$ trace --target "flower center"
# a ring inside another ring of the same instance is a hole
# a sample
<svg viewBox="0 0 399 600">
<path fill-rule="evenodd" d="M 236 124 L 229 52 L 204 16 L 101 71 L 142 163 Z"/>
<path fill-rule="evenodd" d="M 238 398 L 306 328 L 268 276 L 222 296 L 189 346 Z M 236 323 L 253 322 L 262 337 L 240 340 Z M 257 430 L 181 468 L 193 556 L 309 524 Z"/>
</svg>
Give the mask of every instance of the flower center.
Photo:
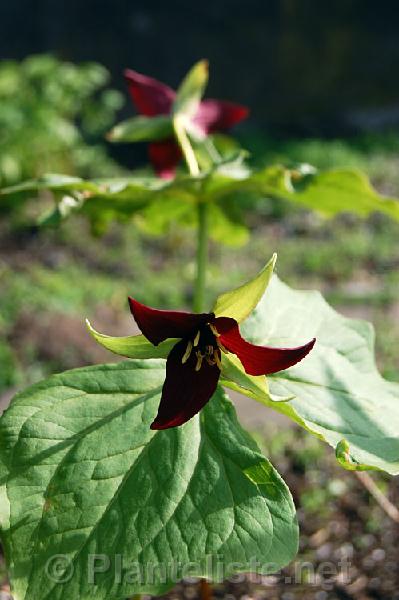
<svg viewBox="0 0 399 600">
<path fill-rule="evenodd" d="M 185 352 L 182 358 L 182 362 L 183 364 L 187 362 L 193 352 L 194 352 L 197 360 L 195 367 L 196 372 L 200 370 L 204 360 L 211 366 L 217 365 L 217 366 L 221 371 L 221 350 L 227 352 L 225 348 L 218 342 L 218 334 L 215 327 L 211 324 L 208 323 L 200 327 L 193 339 L 189 339 Z"/>
</svg>

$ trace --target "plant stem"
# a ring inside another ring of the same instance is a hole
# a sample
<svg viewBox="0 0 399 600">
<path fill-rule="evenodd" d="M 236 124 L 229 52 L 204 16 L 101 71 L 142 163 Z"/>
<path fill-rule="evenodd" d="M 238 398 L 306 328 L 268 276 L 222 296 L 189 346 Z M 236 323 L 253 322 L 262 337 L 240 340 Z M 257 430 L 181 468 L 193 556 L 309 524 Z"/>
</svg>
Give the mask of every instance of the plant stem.
<svg viewBox="0 0 399 600">
<path fill-rule="evenodd" d="M 183 153 L 189 171 L 192 176 L 196 177 L 200 175 L 199 165 L 184 126 L 184 122 L 178 116 L 174 120 L 174 127 L 175 133 L 181 149 Z"/>
<path fill-rule="evenodd" d="M 399 509 L 394 505 L 390 501 L 381 491 L 376 484 L 369 474 L 363 471 L 355 471 L 355 474 L 359 480 L 362 484 L 368 491 L 373 497 L 379 505 L 385 512 L 394 522 L 399 523 Z"/>
<path fill-rule="evenodd" d="M 197 229 L 197 233 L 196 276 L 193 307 L 195 312 L 203 312 L 205 304 L 206 276 L 208 257 L 208 207 L 207 203 L 199 201 L 197 205 L 198 222 Z"/>
<path fill-rule="evenodd" d="M 203 600 L 212 600 L 212 588 L 208 581 L 206 579 L 202 578 L 199 583 L 200 591 L 200 599 Z"/>
<path fill-rule="evenodd" d="M 203 312 L 205 304 L 206 276 L 208 257 L 208 207 L 207 203 L 203 202 L 198 197 L 197 206 L 197 241 L 196 264 L 196 277 L 193 304 L 193 308 L 195 312 Z M 177 117 L 174 121 L 174 127 L 177 139 L 184 156 L 189 172 L 192 177 L 197 177 L 201 174 L 197 160 L 189 138 L 185 129 L 183 121 Z"/>
</svg>

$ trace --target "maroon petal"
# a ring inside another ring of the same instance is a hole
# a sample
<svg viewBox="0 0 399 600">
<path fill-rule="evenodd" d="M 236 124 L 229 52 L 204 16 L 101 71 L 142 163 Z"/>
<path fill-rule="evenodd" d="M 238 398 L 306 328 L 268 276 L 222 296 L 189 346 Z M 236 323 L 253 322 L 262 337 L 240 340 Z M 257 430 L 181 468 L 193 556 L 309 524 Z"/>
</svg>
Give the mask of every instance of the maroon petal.
<svg viewBox="0 0 399 600">
<path fill-rule="evenodd" d="M 164 179 L 172 179 L 175 174 L 176 168 L 181 159 L 182 155 L 180 148 L 173 140 L 165 140 L 167 141 L 156 142 L 149 144 L 148 151 L 150 160 L 158 176 Z"/>
<path fill-rule="evenodd" d="M 201 102 L 197 113 L 193 119 L 193 122 L 205 133 L 212 133 L 218 131 L 223 131 L 229 129 L 236 124 L 247 117 L 250 111 L 244 106 L 229 102 L 210 99 L 208 99 Z"/>
<path fill-rule="evenodd" d="M 124 73 L 125 78 L 128 84 L 130 94 L 135 105 L 139 113 L 149 117 L 161 114 L 169 114 L 176 94 L 170 87 L 155 79 L 139 73 L 130 69 L 126 69 Z"/>
<path fill-rule="evenodd" d="M 225 317 L 215 318 L 214 324 L 217 330 L 220 334 L 219 341 L 227 350 L 237 355 L 245 369 L 246 373 L 253 375 L 266 375 L 287 369 L 300 361 L 308 354 L 315 344 L 315 338 L 303 346 L 292 348 L 275 348 L 263 346 L 256 346 L 246 341 L 241 337 L 237 322 L 233 319 Z"/>
<path fill-rule="evenodd" d="M 199 371 L 195 370 L 197 359 L 193 351 L 188 360 L 183 365 L 182 358 L 187 348 L 187 341 L 183 340 L 176 344 L 170 353 L 166 365 L 166 377 L 157 416 L 150 429 L 160 430 L 181 425 L 190 419 L 201 410 L 210 399 L 215 391 L 220 375 L 220 369 L 215 365 L 210 365 L 204 360 Z"/>
<path fill-rule="evenodd" d="M 209 321 L 213 316 L 206 313 L 196 314 L 178 311 L 171 311 L 155 309 L 147 306 L 130 297 L 128 298 L 131 312 L 138 326 L 146 338 L 152 343 L 156 345 L 168 338 L 180 338 L 189 336 L 196 333 L 201 325 Z"/>
</svg>

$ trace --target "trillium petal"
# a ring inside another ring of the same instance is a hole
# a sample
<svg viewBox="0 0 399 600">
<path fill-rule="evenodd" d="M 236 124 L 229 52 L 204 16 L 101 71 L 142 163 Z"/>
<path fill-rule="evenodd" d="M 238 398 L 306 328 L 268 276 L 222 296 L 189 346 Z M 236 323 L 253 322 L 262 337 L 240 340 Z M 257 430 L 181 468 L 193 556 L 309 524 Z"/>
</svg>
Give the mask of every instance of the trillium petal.
<svg viewBox="0 0 399 600">
<path fill-rule="evenodd" d="M 256 346 L 244 340 L 241 336 L 237 322 L 233 319 L 225 317 L 215 318 L 214 324 L 219 334 L 219 341 L 227 350 L 237 355 L 243 365 L 246 372 L 251 375 L 266 375 L 287 369 L 300 361 L 308 354 L 315 344 L 315 338 L 306 344 L 295 348 L 275 348 L 264 346 Z"/>
<path fill-rule="evenodd" d="M 181 340 L 174 347 L 170 353 L 166 365 L 166 377 L 162 392 L 161 400 L 157 416 L 150 429 L 165 429 L 182 425 L 200 411 L 212 396 L 216 389 L 220 374 L 219 368 L 215 365 L 210 365 L 204 360 L 199 371 L 195 370 L 197 359 L 193 351 L 185 363 L 181 362 L 187 347 L 187 341 Z"/>
<path fill-rule="evenodd" d="M 221 101 L 212 99 L 202 100 L 196 114 L 192 120 L 204 133 L 212 133 L 218 131 L 228 130 L 236 124 L 247 117 L 249 113 L 249 109 L 241 105 L 225 101 Z"/>
<path fill-rule="evenodd" d="M 139 113 L 150 117 L 161 114 L 169 114 L 176 95 L 173 89 L 161 82 L 151 77 L 139 73 L 130 69 L 126 69 L 124 73 L 125 78 L 128 84 L 130 94 L 135 105 Z"/>
<path fill-rule="evenodd" d="M 204 324 L 211 320 L 213 315 L 206 313 L 196 314 L 179 311 L 172 311 L 155 309 L 147 306 L 129 297 L 129 303 L 132 314 L 138 326 L 144 335 L 152 344 L 157 345 L 164 340 L 168 338 L 180 338 L 189 336 L 196 333 L 202 324 Z"/>
<path fill-rule="evenodd" d="M 159 142 L 154 142 L 149 144 L 148 151 L 150 160 L 158 176 L 164 179 L 172 179 L 176 173 L 176 168 L 182 157 L 182 153 L 178 145 L 172 140 L 167 140 Z"/>
</svg>

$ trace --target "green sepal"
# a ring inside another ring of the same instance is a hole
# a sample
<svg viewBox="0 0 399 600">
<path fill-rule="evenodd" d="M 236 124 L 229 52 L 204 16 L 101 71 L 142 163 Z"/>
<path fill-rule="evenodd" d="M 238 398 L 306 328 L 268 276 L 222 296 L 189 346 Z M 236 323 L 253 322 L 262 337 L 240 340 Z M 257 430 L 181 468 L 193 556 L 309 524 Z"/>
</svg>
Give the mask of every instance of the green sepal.
<svg viewBox="0 0 399 600">
<path fill-rule="evenodd" d="M 171 350 L 178 341 L 178 339 L 168 339 L 156 346 L 152 344 L 142 335 L 115 337 L 110 336 L 99 333 L 93 328 L 88 320 L 86 320 L 87 327 L 92 337 L 101 345 L 115 354 L 129 358 L 136 359 L 167 358 Z"/>
<path fill-rule="evenodd" d="M 255 376 L 247 374 L 239 359 L 233 354 L 228 354 L 222 353 L 222 359 L 221 384 L 246 396 L 262 403 L 269 407 L 275 402 L 287 402 L 293 399 L 294 396 L 278 396 L 271 393 L 268 384 L 266 376 Z"/>
<path fill-rule="evenodd" d="M 138 116 L 124 121 L 113 127 L 107 135 L 107 139 L 112 142 L 144 142 L 162 140 L 173 136 L 173 126 L 172 119 L 168 116 L 160 115 L 155 117 Z"/>
<path fill-rule="evenodd" d="M 178 88 L 173 106 L 173 113 L 175 116 L 179 115 L 183 115 L 190 118 L 194 116 L 197 110 L 208 81 L 208 60 L 201 60 L 194 65 L 188 73 Z"/>
<path fill-rule="evenodd" d="M 232 388 L 231 383 L 235 384 L 233 387 L 235 390 L 237 385 L 243 393 L 248 396 L 266 402 L 271 401 L 267 380 L 265 376 L 252 376 L 247 374 L 238 358 L 235 355 L 222 353 L 222 367 L 221 376 L 222 384 Z"/>
<path fill-rule="evenodd" d="M 241 286 L 233 290 L 220 295 L 217 299 L 213 309 L 216 317 L 223 316 L 233 318 L 239 323 L 247 318 L 257 305 L 264 293 L 268 285 L 273 273 L 275 263 L 277 259 L 277 255 L 273 253 L 273 256 L 263 269 L 252 279 Z"/>
</svg>

